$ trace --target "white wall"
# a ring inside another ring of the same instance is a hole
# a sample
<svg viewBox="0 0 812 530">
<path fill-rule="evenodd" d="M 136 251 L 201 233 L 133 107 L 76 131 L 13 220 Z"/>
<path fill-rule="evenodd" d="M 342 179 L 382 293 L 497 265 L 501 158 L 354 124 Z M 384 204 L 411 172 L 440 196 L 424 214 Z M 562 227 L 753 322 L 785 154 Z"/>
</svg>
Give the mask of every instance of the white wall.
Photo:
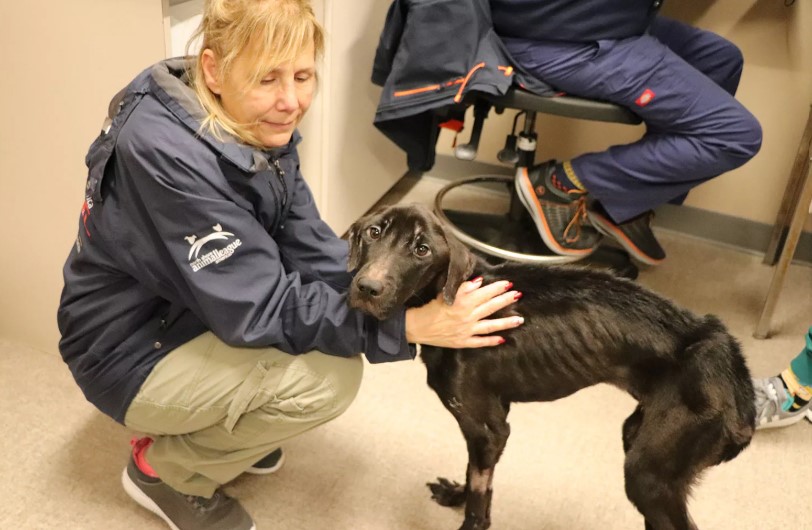
<svg viewBox="0 0 812 530">
<path fill-rule="evenodd" d="M 161 0 L 30 0 L 22 1 L 0 0 L 0 10 L 0 150 L 0 245 L 4 257 L 0 261 L 0 337 L 55 353 L 57 344 L 56 311 L 62 284 L 61 268 L 76 236 L 86 177 L 84 157 L 91 142 L 98 135 L 111 97 L 144 68 L 165 56 Z"/>
</svg>

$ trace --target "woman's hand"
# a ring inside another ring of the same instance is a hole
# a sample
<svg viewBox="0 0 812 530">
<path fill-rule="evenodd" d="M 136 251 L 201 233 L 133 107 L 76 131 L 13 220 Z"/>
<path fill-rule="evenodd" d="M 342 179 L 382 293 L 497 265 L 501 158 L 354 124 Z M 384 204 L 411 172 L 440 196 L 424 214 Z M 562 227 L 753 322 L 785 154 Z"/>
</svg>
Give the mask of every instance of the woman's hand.
<svg viewBox="0 0 812 530">
<path fill-rule="evenodd" d="M 451 348 L 471 348 L 495 346 L 504 342 L 504 338 L 493 333 L 517 327 L 523 323 L 524 318 L 515 316 L 496 319 L 486 319 L 493 313 L 512 304 L 523 295 L 512 289 L 512 283 L 508 281 L 499 281 L 482 287 L 482 277 L 462 284 L 458 290 L 453 305 L 445 305 L 441 293 L 436 299 L 421 307 L 407 309 L 406 314 L 406 334 L 408 342 Z"/>
</svg>

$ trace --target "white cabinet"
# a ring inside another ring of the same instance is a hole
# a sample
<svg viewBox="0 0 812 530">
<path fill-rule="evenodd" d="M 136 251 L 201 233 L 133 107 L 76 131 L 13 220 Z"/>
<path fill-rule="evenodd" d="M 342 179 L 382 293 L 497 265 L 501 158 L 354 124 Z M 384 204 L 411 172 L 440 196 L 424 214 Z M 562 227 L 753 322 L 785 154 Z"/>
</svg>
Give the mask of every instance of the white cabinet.
<svg viewBox="0 0 812 530">
<path fill-rule="evenodd" d="M 326 50 L 320 69 L 319 93 L 300 128 L 304 140 L 300 147 L 303 174 L 311 187 L 322 215 L 336 232 L 341 234 L 399 180 L 406 170 L 406 155 L 375 129 L 372 123 L 380 91 L 370 80 L 373 59 L 389 2 L 370 0 L 339 1 L 335 0 L 312 0 L 313 7 L 326 32 Z M 185 50 L 186 41 L 196 27 L 203 4 L 202 0 L 177 1 L 165 0 L 169 15 L 170 50 Z"/>
</svg>

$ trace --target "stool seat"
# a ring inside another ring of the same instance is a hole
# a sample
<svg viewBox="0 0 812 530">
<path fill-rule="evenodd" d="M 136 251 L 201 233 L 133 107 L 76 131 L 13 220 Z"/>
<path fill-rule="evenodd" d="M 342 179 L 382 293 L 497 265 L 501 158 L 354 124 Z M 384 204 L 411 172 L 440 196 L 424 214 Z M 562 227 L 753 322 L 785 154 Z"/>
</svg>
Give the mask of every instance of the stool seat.
<svg viewBox="0 0 812 530">
<path fill-rule="evenodd" d="M 613 122 L 634 125 L 642 122 L 641 118 L 626 108 L 612 103 L 591 100 L 569 95 L 551 96 L 540 96 L 519 88 L 511 88 L 505 95 L 499 96 L 478 92 L 473 96 L 477 99 L 489 102 L 499 111 L 507 108 L 593 121 Z"/>
</svg>

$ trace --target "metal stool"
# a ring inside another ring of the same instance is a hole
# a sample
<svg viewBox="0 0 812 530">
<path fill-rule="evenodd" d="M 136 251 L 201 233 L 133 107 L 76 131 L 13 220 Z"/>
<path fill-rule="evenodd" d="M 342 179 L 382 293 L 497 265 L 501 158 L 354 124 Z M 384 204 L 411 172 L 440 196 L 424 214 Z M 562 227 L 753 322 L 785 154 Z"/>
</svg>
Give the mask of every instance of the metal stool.
<svg viewBox="0 0 812 530">
<path fill-rule="evenodd" d="M 450 227 L 457 238 L 486 257 L 542 264 L 559 264 L 582 260 L 607 266 L 627 277 L 636 277 L 637 269 L 623 250 L 603 245 L 586 258 L 555 255 L 544 245 L 531 219 L 516 194 L 513 177 L 498 175 L 477 175 L 450 183 L 440 190 L 435 199 L 435 211 Z M 469 142 L 454 149 L 456 158 L 472 161 L 476 156 L 483 123 L 492 107 L 500 114 L 506 109 L 519 110 L 514 120 L 512 133 L 508 136 L 505 147 L 498 155 L 500 161 L 513 164 L 517 173 L 533 165 L 537 142 L 535 127 L 536 114 L 541 113 L 595 121 L 621 123 L 635 125 L 641 123 L 641 119 L 626 108 L 609 103 L 589 100 L 572 96 L 541 97 L 520 89 L 511 89 L 503 96 L 478 93 L 465 99 L 474 104 L 474 122 Z M 442 206 L 448 192 L 463 186 L 493 184 L 507 186 L 510 199 L 509 209 L 506 215 L 454 210 Z M 524 116 L 522 131 L 516 134 L 518 119 Z"/>
</svg>

